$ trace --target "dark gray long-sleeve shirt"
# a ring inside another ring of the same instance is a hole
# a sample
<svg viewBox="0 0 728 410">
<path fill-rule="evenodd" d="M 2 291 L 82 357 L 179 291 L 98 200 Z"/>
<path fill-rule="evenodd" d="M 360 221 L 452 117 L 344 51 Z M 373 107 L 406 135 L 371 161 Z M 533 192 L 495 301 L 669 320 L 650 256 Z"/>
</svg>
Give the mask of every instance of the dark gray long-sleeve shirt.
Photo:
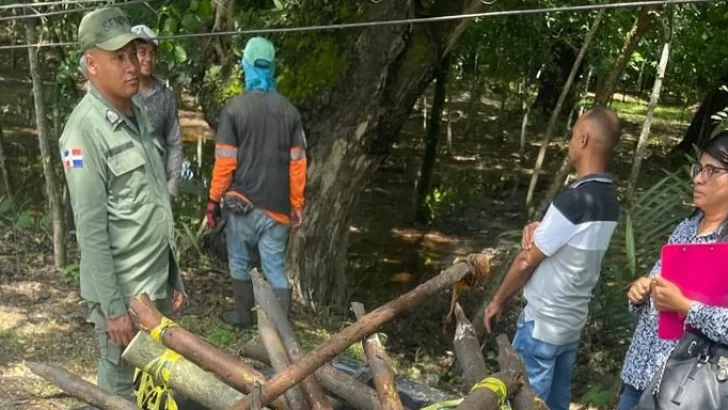
<svg viewBox="0 0 728 410">
<path fill-rule="evenodd" d="M 159 78 L 155 77 L 152 88 L 146 92 L 141 90 L 133 97 L 134 101 L 144 108 L 153 127 L 155 136 L 165 149 L 165 162 L 169 193 L 173 196 L 177 195 L 182 163 L 182 134 L 178 116 L 178 110 L 174 93 Z"/>
</svg>

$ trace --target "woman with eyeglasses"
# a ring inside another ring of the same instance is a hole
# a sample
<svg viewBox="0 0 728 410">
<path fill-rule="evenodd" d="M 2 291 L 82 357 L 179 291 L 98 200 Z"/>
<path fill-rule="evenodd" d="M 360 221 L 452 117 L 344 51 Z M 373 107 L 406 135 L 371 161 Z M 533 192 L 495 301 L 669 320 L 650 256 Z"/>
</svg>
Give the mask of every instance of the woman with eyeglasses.
<svg viewBox="0 0 728 410">
<path fill-rule="evenodd" d="M 715 342 L 728 343 L 728 308 L 709 306 L 686 298 L 677 286 L 660 277 L 661 263 L 659 259 L 648 276 L 637 279 L 631 286 L 627 294 L 631 310 L 638 315 L 638 321 L 631 344 L 627 352 L 621 375 L 623 386 L 617 410 L 631 410 L 636 406 L 644 390 L 649 384 L 668 356 L 670 349 L 677 345 L 678 340 L 663 340 L 658 337 L 658 312 L 676 312 L 686 318 L 685 323 L 698 330 Z M 669 238 L 668 243 L 709 243 L 728 240 L 728 132 L 722 132 L 709 141 L 697 163 L 691 169 L 694 187 L 693 200 L 696 211 L 692 216 L 679 223 Z"/>
</svg>

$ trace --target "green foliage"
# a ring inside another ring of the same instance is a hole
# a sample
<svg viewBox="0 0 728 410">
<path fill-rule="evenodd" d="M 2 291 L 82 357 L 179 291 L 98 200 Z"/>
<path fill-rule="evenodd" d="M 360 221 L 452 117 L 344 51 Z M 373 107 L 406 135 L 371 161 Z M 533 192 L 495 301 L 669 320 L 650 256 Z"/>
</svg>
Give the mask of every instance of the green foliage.
<svg viewBox="0 0 728 410">
<path fill-rule="evenodd" d="M 204 43 L 201 39 L 192 38 L 188 39 L 164 39 L 160 41 L 160 70 L 166 73 L 172 84 L 185 88 L 194 88 L 196 73 L 204 71 L 207 65 L 207 61 L 204 54 L 210 42 Z M 170 2 L 160 8 L 156 24 L 156 28 L 160 36 L 192 34 L 209 30 L 214 18 L 212 0 L 191 0 Z"/>
<path fill-rule="evenodd" d="M 80 266 L 78 262 L 74 262 L 74 263 L 64 266 L 60 271 L 63 277 L 68 281 L 75 287 L 80 286 Z"/>
<path fill-rule="evenodd" d="M 193 256 L 199 259 L 205 257 L 201 247 L 204 230 L 201 226 L 197 231 L 193 231 L 194 227 L 187 223 L 177 223 L 176 233 L 177 255 L 178 260 L 183 255 L 187 258 Z M 190 251 L 194 251 L 194 255 L 189 254 Z"/>
<path fill-rule="evenodd" d="M 456 197 L 454 188 L 448 186 L 443 188 L 435 187 L 427 197 L 425 202 L 431 216 L 430 220 L 434 222 L 441 219 L 444 216 L 456 210 L 457 206 L 463 202 Z"/>
<path fill-rule="evenodd" d="M 4 196 L 0 198 L 0 223 L 8 225 L 16 229 L 28 230 L 40 227 L 49 227 L 49 216 L 45 214 L 36 215 L 30 208 L 31 201 L 19 202 Z"/>
<path fill-rule="evenodd" d="M 208 337 L 209 341 L 216 346 L 223 347 L 231 347 L 237 343 L 238 339 L 237 333 L 230 328 L 226 327 L 219 326 L 214 328 Z"/>
<path fill-rule="evenodd" d="M 613 391 L 607 389 L 603 389 L 599 387 L 591 387 L 588 391 L 583 394 L 581 398 L 581 404 L 590 406 L 602 410 L 602 409 L 607 410 L 614 400 L 614 395 Z"/>
</svg>

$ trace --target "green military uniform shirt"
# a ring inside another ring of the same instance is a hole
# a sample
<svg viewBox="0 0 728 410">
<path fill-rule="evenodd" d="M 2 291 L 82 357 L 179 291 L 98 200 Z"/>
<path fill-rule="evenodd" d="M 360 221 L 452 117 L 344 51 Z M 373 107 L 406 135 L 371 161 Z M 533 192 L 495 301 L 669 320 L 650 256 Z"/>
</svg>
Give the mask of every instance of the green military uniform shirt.
<svg viewBox="0 0 728 410">
<path fill-rule="evenodd" d="M 119 317 L 127 311 L 128 298 L 146 292 L 154 300 L 167 298 L 168 285 L 184 293 L 183 286 L 174 254 L 174 222 L 168 193 L 165 169 L 148 121 L 138 106 L 134 105 L 134 119 L 122 115 L 104 100 L 96 89 L 89 85 L 89 91 L 71 114 L 60 139 L 60 148 L 77 228 L 77 236 L 81 252 L 80 274 L 81 284 L 81 295 L 86 301 L 99 303 L 105 318 Z"/>
</svg>

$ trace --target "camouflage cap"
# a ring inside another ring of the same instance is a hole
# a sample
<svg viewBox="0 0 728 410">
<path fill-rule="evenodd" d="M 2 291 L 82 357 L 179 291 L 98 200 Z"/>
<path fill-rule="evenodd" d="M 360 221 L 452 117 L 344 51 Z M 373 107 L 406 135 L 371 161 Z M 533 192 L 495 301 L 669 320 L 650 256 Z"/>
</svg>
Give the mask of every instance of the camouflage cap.
<svg viewBox="0 0 728 410">
<path fill-rule="evenodd" d="M 132 32 L 130 23 L 126 15 L 118 7 L 109 7 L 95 10 L 85 15 L 80 22 L 78 30 L 78 40 L 81 50 L 85 51 L 91 48 L 96 47 L 109 51 L 115 51 L 122 48 L 132 41 L 137 40 L 144 40 L 141 36 Z"/>
</svg>

